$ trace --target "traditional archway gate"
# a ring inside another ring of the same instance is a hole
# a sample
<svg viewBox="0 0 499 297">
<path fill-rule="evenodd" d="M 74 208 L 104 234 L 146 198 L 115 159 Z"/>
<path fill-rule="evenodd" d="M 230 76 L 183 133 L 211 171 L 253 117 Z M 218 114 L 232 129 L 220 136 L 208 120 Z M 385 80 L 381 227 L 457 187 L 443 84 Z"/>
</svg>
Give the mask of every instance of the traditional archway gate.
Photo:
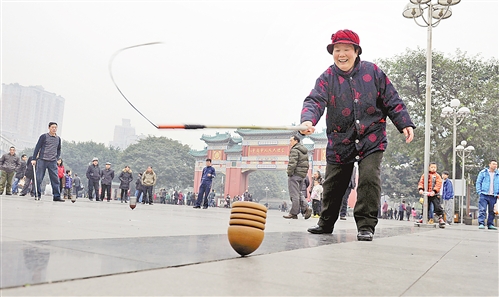
<svg viewBox="0 0 499 297">
<path fill-rule="evenodd" d="M 289 138 L 297 132 L 286 130 L 263 130 L 239 129 L 234 132 L 238 134 L 242 137 L 233 137 L 228 133 L 221 134 L 217 133 L 213 136 L 209 135 L 202 135 L 201 140 L 205 141 L 207 148 L 201 151 L 191 151 L 191 153 L 196 159 L 194 178 L 194 190 L 199 188 L 202 170 L 205 165 L 206 158 L 212 159 L 212 165 L 218 173 L 223 173 L 226 177 L 224 184 L 224 195 L 229 194 L 231 197 L 242 194 L 248 187 L 249 174 L 254 171 L 259 170 L 286 170 L 288 164 L 289 146 Z M 317 170 L 324 172 L 326 163 L 325 153 L 327 141 L 325 131 L 307 137 L 314 143 L 304 143 L 309 151 L 309 158 L 310 164 L 309 175 L 313 172 Z"/>
</svg>

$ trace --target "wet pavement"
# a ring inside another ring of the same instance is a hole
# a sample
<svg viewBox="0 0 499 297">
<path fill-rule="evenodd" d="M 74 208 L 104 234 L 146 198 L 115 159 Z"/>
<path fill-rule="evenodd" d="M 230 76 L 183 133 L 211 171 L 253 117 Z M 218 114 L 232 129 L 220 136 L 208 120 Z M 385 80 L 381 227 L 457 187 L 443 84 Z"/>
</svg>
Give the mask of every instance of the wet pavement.
<svg viewBox="0 0 499 297">
<path fill-rule="evenodd" d="M 134 211 L 120 201 L 100 202 L 79 199 L 74 204 L 69 201 L 62 203 L 52 202 L 48 196 L 40 201 L 18 196 L 1 196 L 1 296 L 108 296 L 112 295 L 135 296 L 279 296 L 311 295 L 336 296 L 420 296 L 497 296 L 499 291 L 498 270 L 498 231 L 478 230 L 476 226 L 452 225 L 445 229 L 416 227 L 412 222 L 380 219 L 373 242 L 357 242 L 354 219 L 349 217 L 347 221 L 338 221 L 333 234 L 313 235 L 305 231 L 318 219 L 285 220 L 277 210 L 268 210 L 264 241 L 256 251 L 245 257 L 240 257 L 229 244 L 227 237 L 230 209 L 210 208 L 206 210 L 174 205 L 138 205 Z"/>
</svg>

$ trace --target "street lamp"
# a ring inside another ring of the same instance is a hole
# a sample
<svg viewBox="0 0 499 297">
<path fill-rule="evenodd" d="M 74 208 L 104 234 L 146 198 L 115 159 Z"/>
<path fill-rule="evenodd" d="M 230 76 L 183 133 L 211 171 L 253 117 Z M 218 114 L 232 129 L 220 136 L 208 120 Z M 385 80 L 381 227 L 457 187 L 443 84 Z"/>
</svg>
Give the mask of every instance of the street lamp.
<svg viewBox="0 0 499 297">
<path fill-rule="evenodd" d="M 459 107 L 461 102 L 457 99 L 452 99 L 449 106 L 444 107 L 441 113 L 441 117 L 445 119 L 447 123 L 453 126 L 453 142 L 452 146 L 453 150 L 452 163 L 452 179 L 454 191 L 455 193 L 455 187 L 456 165 L 456 127 L 461 124 L 466 117 L 470 115 L 470 110 L 466 107 Z M 454 214 L 454 204 L 452 212 Z"/>
<path fill-rule="evenodd" d="M 469 146 L 465 147 L 467 144 L 467 142 L 463 140 L 460 145 L 458 145 L 455 149 L 459 155 L 462 159 L 462 194 L 460 197 L 460 222 L 462 225 L 463 221 L 463 198 L 465 191 L 464 173 L 465 167 L 465 157 L 469 155 L 475 150 L 473 146 Z"/>
<path fill-rule="evenodd" d="M 268 203 L 268 198 L 267 194 L 269 190 L 269 188 L 267 187 L 264 189 L 266 193 L 266 196 L 267 208 L 269 204 Z"/>
<path fill-rule="evenodd" d="M 426 172 L 429 166 L 430 152 L 431 116 L 431 82 L 432 60 L 432 28 L 437 26 L 441 20 L 450 17 L 452 14 L 450 6 L 460 3 L 460 0 L 438 0 L 435 5 L 431 0 L 410 0 L 410 4 L 407 4 L 403 12 L 403 16 L 407 18 L 412 18 L 418 26 L 427 27 L 426 77 L 426 104 L 425 108 L 426 112 L 425 119 L 425 135 L 424 158 L 424 168 L 423 172 Z M 428 185 L 428 175 L 424 173 L 424 205 L 428 205 L 427 191 Z M 428 213 L 427 207 L 423 207 L 423 223 L 427 223 Z M 423 20 L 423 24 L 420 24 L 417 20 L 420 16 Z M 424 12 L 427 9 L 427 16 L 425 19 Z M 436 19 L 435 23 L 432 19 Z"/>
</svg>

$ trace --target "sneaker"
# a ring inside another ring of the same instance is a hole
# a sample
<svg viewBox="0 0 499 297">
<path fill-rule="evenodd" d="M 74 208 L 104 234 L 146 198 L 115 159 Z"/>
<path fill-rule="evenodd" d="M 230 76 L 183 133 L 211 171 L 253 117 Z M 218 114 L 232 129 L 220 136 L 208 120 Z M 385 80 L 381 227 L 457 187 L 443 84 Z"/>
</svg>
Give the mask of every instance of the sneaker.
<svg viewBox="0 0 499 297">
<path fill-rule="evenodd" d="M 283 216 L 283 218 L 288 219 L 298 219 L 297 215 L 287 214 L 289 215 Z"/>
<path fill-rule="evenodd" d="M 358 241 L 372 241 L 373 239 L 373 233 L 371 231 L 365 230 L 361 230 L 360 232 L 359 230 L 357 237 Z"/>
<path fill-rule="evenodd" d="M 312 209 L 309 207 L 308 207 L 305 212 L 304 214 L 304 218 L 307 219 L 309 219 L 310 218 L 312 213 Z"/>
<path fill-rule="evenodd" d="M 328 228 L 316 225 L 308 229 L 307 230 L 307 231 L 313 234 L 331 234 L 333 232 L 333 228 Z"/>
<path fill-rule="evenodd" d="M 320 218 L 320 216 L 316 214 L 317 215 L 312 216 L 315 218 Z"/>
<path fill-rule="evenodd" d="M 428 222 L 428 224 L 434 224 L 434 220 L 433 219 L 429 219 Z"/>
<path fill-rule="evenodd" d="M 485 226 L 482 224 L 480 224 L 478 228 L 481 229 L 485 229 Z"/>
<path fill-rule="evenodd" d="M 346 220 L 346 217 L 344 216 L 340 216 L 340 220 Z"/>
<path fill-rule="evenodd" d="M 445 224 L 446 224 L 444 220 L 442 220 L 444 219 L 440 217 L 439 220 L 439 227 L 441 228 L 445 228 Z"/>
<path fill-rule="evenodd" d="M 495 225 L 492 225 L 488 226 L 488 229 L 491 230 L 497 230 L 497 227 L 493 226 Z"/>
</svg>

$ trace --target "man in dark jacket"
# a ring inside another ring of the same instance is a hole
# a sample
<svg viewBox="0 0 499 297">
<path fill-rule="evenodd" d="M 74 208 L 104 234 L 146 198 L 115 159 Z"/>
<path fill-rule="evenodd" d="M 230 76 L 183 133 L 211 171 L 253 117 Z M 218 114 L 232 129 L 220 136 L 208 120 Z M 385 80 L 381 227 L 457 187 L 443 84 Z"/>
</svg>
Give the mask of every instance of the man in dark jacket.
<svg viewBox="0 0 499 297">
<path fill-rule="evenodd" d="M 292 136 L 290 139 L 290 145 L 291 147 L 289 155 L 289 160 L 287 169 L 288 181 L 288 189 L 292 205 L 288 215 L 282 216 L 286 219 L 298 219 L 297 214 L 302 213 L 305 219 L 309 219 L 312 213 L 312 209 L 308 207 L 308 205 L 301 193 L 304 181 L 308 173 L 309 168 L 308 155 L 308 150 L 300 143 L 300 139 L 296 136 Z"/>
<path fill-rule="evenodd" d="M 81 189 L 81 180 L 79 176 L 75 173 L 74 176 L 73 183 L 75 191 L 75 197 L 78 198 L 78 194 Z"/>
<path fill-rule="evenodd" d="M 14 183 L 12 185 L 12 193 L 14 194 L 18 194 L 18 185 L 20 181 L 24 178 L 26 169 L 27 167 L 26 161 L 28 158 L 24 153 L 21 157 L 20 161 L 20 165 L 18 169 L 16 171 L 14 179 Z"/>
<path fill-rule="evenodd" d="M 25 196 L 30 190 L 31 196 L 32 197 L 36 196 L 35 195 L 34 176 L 34 172 L 33 168 L 34 166 L 31 162 L 33 158 L 34 157 L 30 156 L 27 161 L 27 166 L 25 171 L 25 175 L 24 177 L 25 179 L 23 188 L 19 196 Z"/>
<path fill-rule="evenodd" d="M 211 187 L 213 178 L 215 178 L 216 174 L 215 170 L 211 165 L 212 160 L 210 159 L 206 159 L 206 167 L 203 168 L 201 179 L 201 184 L 199 188 L 199 191 L 198 198 L 194 207 L 195 208 L 201 208 L 201 204 L 203 205 L 203 209 L 207 209 L 208 207 L 208 197 Z"/>
<path fill-rule="evenodd" d="M 301 125 L 308 128 L 299 132 L 306 135 L 314 133 L 316 125 L 327 107 L 326 119 L 328 143 L 326 151 L 326 178 L 323 185 L 323 209 L 317 225 L 307 230 L 315 234 L 331 233 L 338 218 L 343 196 L 349 184 L 355 161 L 359 164 L 359 175 L 357 192 L 358 198 L 354 211 L 354 216 L 358 230 L 357 239 L 363 241 L 371 241 L 374 235 L 381 195 L 381 187 L 380 172 L 383 153 L 387 146 L 386 127 L 386 118 L 389 117 L 398 130 L 405 135 L 406 143 L 410 143 L 414 136 L 414 126 L 404 103 L 383 71 L 373 63 L 361 61 L 360 56 L 362 52 L 358 35 L 350 30 L 340 30 L 331 36 L 332 42 L 327 45 L 327 50 L 333 57 L 334 63 L 316 81 L 315 87 L 305 99 L 301 113 Z"/>
<path fill-rule="evenodd" d="M 135 195 L 137 198 L 137 202 L 140 203 L 142 202 L 143 194 L 142 176 L 142 174 L 140 173 L 138 173 L 138 177 L 136 180 L 135 184 L 136 192 L 135 190 Z"/>
<path fill-rule="evenodd" d="M 12 182 L 14 178 L 16 170 L 21 166 L 20 159 L 15 153 L 15 147 L 10 147 L 9 152 L 5 154 L 0 157 L 0 168 L 1 172 L 0 185 L 0 195 L 2 195 L 5 187 L 5 190 L 6 195 L 12 195 Z"/>
<path fill-rule="evenodd" d="M 106 162 L 105 167 L 105 169 L 101 171 L 101 201 L 103 201 L 106 194 L 107 196 L 107 201 L 110 202 L 111 196 L 111 191 L 112 181 L 114 178 L 114 170 L 111 169 L 111 164 L 110 162 Z"/>
<path fill-rule="evenodd" d="M 46 171 L 48 171 L 51 184 L 53 197 L 53 201 L 62 202 L 66 201 L 60 197 L 60 181 L 58 175 L 57 161 L 60 157 L 61 153 L 61 139 L 57 134 L 58 125 L 54 122 L 50 122 L 48 125 L 49 132 L 41 135 L 38 140 L 34 150 L 32 161 L 32 165 L 36 165 L 36 184 L 37 194 L 35 199 L 40 200 L 42 191 L 41 186 Z"/>
<path fill-rule="evenodd" d="M 95 191 L 95 197 L 96 201 L 99 201 L 99 183 L 101 176 L 101 171 L 98 165 L 98 158 L 93 158 L 92 162 L 87 169 L 86 174 L 86 176 L 88 180 L 88 196 L 89 200 L 93 201 L 93 191 Z"/>
</svg>

